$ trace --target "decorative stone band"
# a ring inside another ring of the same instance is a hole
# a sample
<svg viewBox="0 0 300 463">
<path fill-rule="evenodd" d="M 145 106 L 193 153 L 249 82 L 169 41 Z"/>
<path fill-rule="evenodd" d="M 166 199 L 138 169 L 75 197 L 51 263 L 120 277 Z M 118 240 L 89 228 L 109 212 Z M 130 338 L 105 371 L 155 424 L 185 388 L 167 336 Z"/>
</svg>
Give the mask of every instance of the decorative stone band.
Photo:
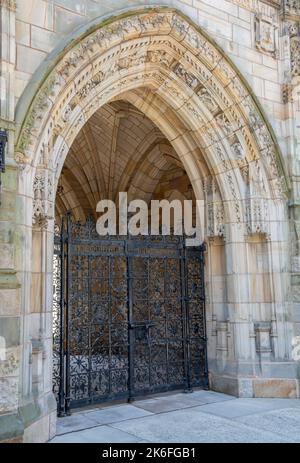
<svg viewBox="0 0 300 463">
<path fill-rule="evenodd" d="M 291 21 L 289 22 L 288 23 L 288 31 L 290 39 L 290 45 L 291 65 L 291 76 L 292 78 L 300 76 L 300 22 Z"/>
<path fill-rule="evenodd" d="M 258 13 L 262 13 L 272 17 L 276 10 L 280 10 L 286 17 L 300 17 L 300 4 L 299 0 L 231 0 L 231 2 L 241 7 L 253 12 Z"/>
<path fill-rule="evenodd" d="M 15 12 L 17 7 L 16 0 L 0 0 L 0 8 L 5 8 L 11 11 Z"/>
<path fill-rule="evenodd" d="M 272 14 L 272 11 L 274 14 L 274 8 L 279 9 L 280 9 L 282 1 L 283 0 L 231 0 L 231 2 L 241 7 L 253 12 L 260 13 L 267 13 Z"/>
<path fill-rule="evenodd" d="M 293 101 L 293 93 L 294 87 L 291 83 L 287 83 L 282 86 L 282 95 L 283 101 L 285 104 L 292 103 Z"/>
<path fill-rule="evenodd" d="M 34 180 L 33 189 L 34 193 L 33 204 L 33 226 L 40 228 L 47 228 L 48 224 L 48 220 L 52 220 L 54 217 L 53 211 L 54 207 L 53 202 L 53 185 L 50 171 L 38 169 Z"/>
<path fill-rule="evenodd" d="M 300 4 L 299 0 L 283 0 L 283 6 L 284 14 L 286 17 L 290 17 L 293 19 L 300 19 Z"/>
</svg>

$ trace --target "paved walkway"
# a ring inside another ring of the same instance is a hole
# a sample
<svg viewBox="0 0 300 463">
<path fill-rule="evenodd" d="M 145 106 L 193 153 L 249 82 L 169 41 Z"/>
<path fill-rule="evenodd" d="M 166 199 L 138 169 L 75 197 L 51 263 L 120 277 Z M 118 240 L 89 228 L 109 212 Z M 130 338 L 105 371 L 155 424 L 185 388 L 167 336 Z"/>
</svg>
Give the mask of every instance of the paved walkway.
<svg viewBox="0 0 300 463">
<path fill-rule="evenodd" d="M 165 395 L 137 401 L 132 404 L 123 404 L 82 411 L 74 414 L 70 417 L 58 419 L 57 436 L 51 441 L 57 443 L 140 443 L 144 442 L 165 443 L 260 443 L 300 442 L 300 400 L 286 399 L 237 399 L 233 397 L 209 391 L 197 391 L 192 394 L 181 394 Z"/>
</svg>

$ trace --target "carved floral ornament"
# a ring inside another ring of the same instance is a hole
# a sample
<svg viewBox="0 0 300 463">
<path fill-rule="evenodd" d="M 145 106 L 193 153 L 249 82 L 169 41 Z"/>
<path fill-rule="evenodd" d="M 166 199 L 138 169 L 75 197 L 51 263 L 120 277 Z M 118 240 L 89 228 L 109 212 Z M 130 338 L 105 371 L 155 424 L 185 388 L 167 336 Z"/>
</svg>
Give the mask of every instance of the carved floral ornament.
<svg viewBox="0 0 300 463">
<path fill-rule="evenodd" d="M 34 196 L 33 199 L 33 225 L 42 228 L 47 228 L 48 224 L 48 220 L 52 220 L 54 217 L 53 211 L 54 207 L 53 202 L 53 185 L 52 181 L 51 176 L 47 170 L 43 171 L 38 171 L 36 174 L 33 185 Z"/>
<path fill-rule="evenodd" d="M 291 1 L 289 0 L 231 0 L 232 3 L 236 4 L 241 7 L 253 12 L 261 12 L 268 13 L 270 16 L 275 14 L 276 9 L 280 9 L 281 5 L 282 7 L 282 2 L 287 1 Z M 293 1 L 299 1 L 297 0 L 291 0 Z"/>
<path fill-rule="evenodd" d="M 17 7 L 16 2 L 16 0 L 0 0 L 0 8 L 5 8 L 11 11 L 15 12 Z"/>
<path fill-rule="evenodd" d="M 292 78 L 300 76 L 300 23 L 294 22 L 289 22 L 287 26 L 288 26 L 288 31 L 290 39 L 290 44 L 291 64 L 291 76 Z"/>
<path fill-rule="evenodd" d="M 300 17 L 300 4 L 299 0 L 283 0 L 283 3 L 284 13 L 286 16 L 295 17 Z"/>
<path fill-rule="evenodd" d="M 236 4 L 241 7 L 256 13 L 267 12 L 271 16 L 278 10 L 283 11 L 285 15 L 295 16 L 300 15 L 300 5 L 299 0 L 231 0 L 231 2 Z"/>
<path fill-rule="evenodd" d="M 297 87 L 300 74 L 300 22 L 290 19 L 285 24 L 285 32 L 289 39 L 290 65 L 289 72 L 286 72 L 286 81 L 282 88 L 283 100 L 284 103 L 291 103 L 297 100 L 297 96 L 295 99 L 295 91 Z M 299 10 L 300 8 L 300 2 L 299 4 Z"/>
<path fill-rule="evenodd" d="M 281 197 L 285 189 L 282 170 L 272 137 L 252 97 L 232 66 L 218 49 L 199 31 L 173 10 L 163 10 L 133 15 L 118 20 L 92 33 L 68 52 L 51 73 L 35 98 L 22 127 L 17 146 L 18 162 L 29 162 L 36 166 L 40 163 L 37 155 L 39 146 L 46 143 L 53 152 L 54 171 L 61 163 L 62 154 L 59 147 L 70 146 L 84 123 L 93 113 L 110 100 L 125 92 L 141 87 L 149 88 L 187 122 L 199 138 L 199 144 L 208 158 L 212 156 L 225 172 L 233 168 L 241 168 L 241 179 L 245 178 L 245 165 L 260 158 L 263 167 L 267 172 L 272 190 L 276 197 Z M 229 185 L 231 200 L 237 201 L 239 196 L 234 174 L 227 172 L 225 178 Z M 236 205 L 236 214 L 241 214 Z"/>
</svg>

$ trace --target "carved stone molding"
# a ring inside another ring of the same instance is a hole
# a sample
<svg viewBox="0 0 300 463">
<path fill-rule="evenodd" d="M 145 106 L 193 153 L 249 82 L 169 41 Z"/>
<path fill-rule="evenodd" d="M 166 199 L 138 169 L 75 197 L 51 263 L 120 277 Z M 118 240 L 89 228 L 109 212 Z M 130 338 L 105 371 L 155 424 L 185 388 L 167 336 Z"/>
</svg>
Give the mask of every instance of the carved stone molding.
<svg viewBox="0 0 300 463">
<path fill-rule="evenodd" d="M 267 205 L 264 199 L 258 198 L 249 198 L 246 202 L 246 218 L 247 222 L 246 223 L 247 231 L 248 235 L 262 235 L 267 236 L 269 235 L 268 220 L 269 220 L 268 215 L 268 210 Z"/>
<path fill-rule="evenodd" d="M 224 205 L 220 198 L 220 195 L 217 188 L 214 178 L 209 177 L 203 181 L 203 189 L 205 193 L 206 200 L 207 232 L 208 239 L 219 238 L 225 239 L 225 214 Z"/>
<path fill-rule="evenodd" d="M 19 359 L 17 358 L 15 353 L 11 352 L 7 356 L 6 360 L 1 360 L 0 358 L 0 376 L 2 377 L 14 375 L 16 376 L 18 374 L 19 364 Z"/>
<path fill-rule="evenodd" d="M 259 160 L 249 163 L 249 197 L 246 201 L 246 226 L 248 235 L 252 235 L 259 234 L 268 237 L 269 235 L 269 223 L 268 206 L 265 197 L 266 193 L 260 161 Z"/>
<path fill-rule="evenodd" d="M 299 19 L 300 17 L 300 4 L 299 0 L 283 0 L 283 8 L 284 14 L 286 18 L 297 19 Z"/>
<path fill-rule="evenodd" d="M 272 326 L 271 322 L 260 322 L 254 324 L 254 330 L 256 341 L 256 352 L 259 354 L 271 354 L 273 349 L 272 348 L 272 343 L 271 339 L 272 335 Z"/>
<path fill-rule="evenodd" d="M 290 58 L 289 63 L 286 69 L 285 74 L 286 81 L 282 86 L 282 99 L 284 104 L 294 103 L 298 98 L 295 94 L 296 86 L 298 85 L 298 81 L 300 74 L 300 22 L 290 20 L 285 23 L 284 34 L 286 36 L 289 47 Z"/>
<path fill-rule="evenodd" d="M 53 188 L 53 182 L 51 177 L 51 173 L 46 169 L 38 169 L 34 180 L 33 187 L 33 224 L 35 227 L 45 229 L 48 225 L 48 221 L 53 219 L 53 203 L 54 199 Z"/>
<path fill-rule="evenodd" d="M 300 21 L 290 19 L 285 23 L 284 30 L 284 34 L 287 38 L 289 42 L 290 54 L 290 71 L 286 71 L 286 75 L 287 83 L 288 84 L 292 82 L 293 78 L 300 76 Z"/>
<path fill-rule="evenodd" d="M 273 15 L 275 11 L 280 9 L 282 0 L 231 0 L 232 3 L 236 4 L 241 7 L 253 12 L 262 12 L 266 13 L 268 12 Z"/>
<path fill-rule="evenodd" d="M 231 336 L 231 325 L 230 320 L 228 320 L 223 322 L 217 321 L 216 324 L 216 330 L 217 342 L 216 347 L 217 351 L 225 352 L 227 353 L 229 349 L 229 339 Z"/>
<path fill-rule="evenodd" d="M 130 88 L 151 85 L 163 101 L 167 101 L 187 114 L 197 128 L 205 156 L 213 158 L 216 168 L 226 186 L 223 190 L 232 207 L 233 220 L 241 225 L 246 222 L 239 188 L 245 189 L 231 167 L 239 167 L 244 182 L 247 186 L 250 180 L 248 163 L 253 159 L 261 159 L 261 165 L 268 170 L 268 179 L 272 180 L 277 197 L 284 195 L 283 174 L 276 147 L 263 117 L 246 87 L 226 58 L 213 44 L 174 10 L 165 10 L 161 12 L 141 13 L 134 16 L 118 19 L 86 37 L 67 53 L 54 68 L 36 96 L 22 128 L 16 150 L 34 165 L 40 165 L 37 155 L 41 143 L 48 143 L 55 152 L 53 170 L 58 172 L 63 156 L 61 147 L 66 145 L 66 152 L 87 119 L 106 102 Z M 41 223 L 48 217 L 47 202 L 43 192 L 46 188 L 44 179 L 37 176 L 35 186 L 34 223 Z M 214 204 L 209 214 L 212 218 L 211 233 L 219 236 L 224 234 L 224 223 L 221 219 L 223 211 Z M 70 91 L 69 83 L 76 78 L 76 86 Z M 211 204 L 220 202 L 223 198 L 207 201 Z M 44 129 L 51 119 L 51 131 Z M 240 101 L 242 109 L 238 111 L 236 101 Z M 273 53 L 272 46 L 268 52 Z M 209 78 L 213 72 L 214 78 Z"/>
<path fill-rule="evenodd" d="M 297 36 L 291 37 L 291 44 L 290 48 L 291 52 L 291 72 L 292 78 L 300 76 L 300 37 L 299 35 Z"/>
<path fill-rule="evenodd" d="M 190 88 L 194 89 L 200 84 L 197 78 L 190 73 L 186 71 L 182 65 L 183 64 L 178 63 L 175 68 L 174 71 L 176 75 L 183 79 Z"/>
<path fill-rule="evenodd" d="M 201 101 L 209 110 L 213 115 L 221 110 L 214 98 L 206 88 L 202 87 L 197 93 L 199 98 Z"/>
<path fill-rule="evenodd" d="M 207 228 L 207 234 L 209 238 L 219 237 L 225 239 L 225 216 L 224 205 L 221 203 L 211 203 L 207 205 L 207 219 L 208 223 Z"/>
<path fill-rule="evenodd" d="M 15 12 L 17 7 L 16 0 L 0 0 L 0 8 L 5 8 L 11 11 Z"/>
<path fill-rule="evenodd" d="M 282 86 L 282 95 L 283 101 L 285 104 L 294 102 L 293 101 L 293 93 L 294 87 L 292 84 L 288 83 Z"/>
<path fill-rule="evenodd" d="M 274 21 L 274 20 L 258 13 L 255 18 L 255 28 L 256 48 L 262 52 L 269 54 L 276 58 L 278 57 L 279 43 L 279 26 Z"/>
<path fill-rule="evenodd" d="M 293 248 L 293 259 L 294 261 L 292 266 L 292 270 L 296 273 L 300 273 L 300 265 L 299 267 L 300 261 L 300 205 L 298 201 L 290 201 L 289 205 L 289 209 L 291 232 L 292 236 Z"/>
<path fill-rule="evenodd" d="M 286 48 L 286 54 L 290 53 L 290 59 L 287 58 L 285 70 L 285 82 L 282 87 L 282 95 L 283 103 L 287 105 L 286 111 L 290 118 L 295 119 L 295 128 L 292 124 L 289 129 L 289 136 L 297 138 L 297 118 L 299 102 L 299 94 L 298 90 L 299 86 L 300 68 L 300 23 L 299 21 L 300 17 L 294 14 L 300 11 L 300 5 L 299 0 L 297 2 L 287 1 L 284 2 L 285 13 L 289 12 L 292 14 L 285 14 L 284 18 L 285 20 L 283 32 Z M 298 239 L 297 242 L 297 248 L 299 245 Z"/>
</svg>

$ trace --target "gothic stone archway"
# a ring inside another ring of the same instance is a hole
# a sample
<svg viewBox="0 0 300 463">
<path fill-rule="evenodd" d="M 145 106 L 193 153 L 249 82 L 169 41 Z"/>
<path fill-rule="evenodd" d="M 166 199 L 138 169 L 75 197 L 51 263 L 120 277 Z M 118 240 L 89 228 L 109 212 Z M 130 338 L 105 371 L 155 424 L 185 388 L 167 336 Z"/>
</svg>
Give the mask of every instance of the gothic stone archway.
<svg viewBox="0 0 300 463">
<path fill-rule="evenodd" d="M 76 138 L 67 157 L 60 177 L 55 207 L 57 230 L 55 235 L 53 324 L 54 328 L 53 349 L 53 383 L 60 416 L 79 406 L 117 400 L 129 400 L 154 393 L 207 387 L 206 341 L 203 252 L 199 245 L 196 249 L 185 248 L 183 240 L 177 237 L 119 237 L 102 238 L 96 233 L 95 224 L 98 201 L 102 198 L 114 199 L 118 207 L 119 192 L 127 191 L 129 201 L 142 198 L 149 205 L 151 199 L 161 200 L 166 199 L 179 202 L 194 198 L 192 187 L 173 148 L 160 131 L 145 115 L 127 102 L 115 101 L 101 107 L 87 122 Z M 59 227 L 61 216 L 64 225 Z"/>
<path fill-rule="evenodd" d="M 134 12 L 101 25 L 71 44 L 47 71 L 47 77 L 32 100 L 26 118 L 20 122 L 16 159 L 20 167 L 19 194 L 23 202 L 23 241 L 31 258 L 31 265 L 24 261 L 21 277 L 24 288 L 31 281 L 32 293 L 24 292 L 24 303 L 30 312 L 40 315 L 36 336 L 39 340 L 33 361 L 42 371 L 37 396 L 45 396 L 51 389 L 51 318 L 52 304 L 51 289 L 53 242 L 53 208 L 57 184 L 64 162 L 76 136 L 92 115 L 106 103 L 121 99 L 129 102 L 150 119 L 170 142 L 188 175 L 197 198 L 205 201 L 205 236 L 208 244 L 207 283 L 208 346 L 210 383 L 213 389 L 245 397 L 260 396 L 292 396 L 297 394 L 296 372 L 290 357 L 291 326 L 287 317 L 287 286 L 283 272 L 286 255 L 283 228 L 287 226 L 286 197 L 287 186 L 278 147 L 273 134 L 249 89 L 236 68 L 206 34 L 175 10 L 164 9 Z M 23 358 L 29 357 L 31 342 L 28 336 Z M 28 221 L 28 213 L 33 210 L 33 227 Z M 24 389 L 29 382 L 24 378 Z"/>
</svg>

